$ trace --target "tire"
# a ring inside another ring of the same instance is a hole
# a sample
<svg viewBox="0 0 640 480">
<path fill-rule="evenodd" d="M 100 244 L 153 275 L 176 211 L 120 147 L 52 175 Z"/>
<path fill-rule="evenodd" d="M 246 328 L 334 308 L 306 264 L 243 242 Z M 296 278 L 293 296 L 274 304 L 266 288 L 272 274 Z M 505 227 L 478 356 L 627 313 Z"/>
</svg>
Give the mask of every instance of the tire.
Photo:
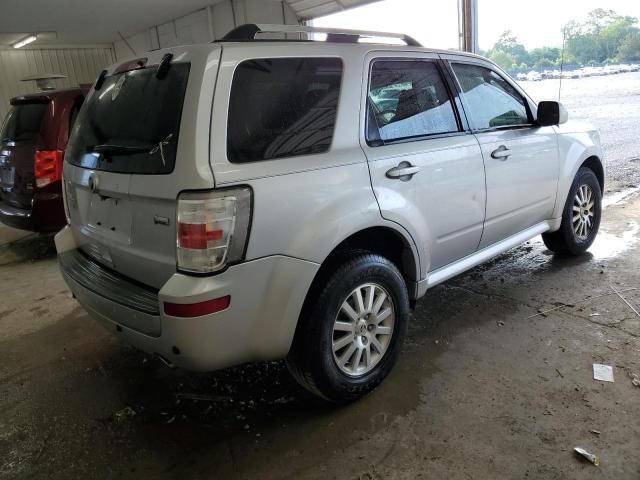
<svg viewBox="0 0 640 480">
<path fill-rule="evenodd" d="M 572 255 L 576 256 L 584 254 L 592 244 L 598 234 L 602 211 L 602 194 L 600 185 L 597 178 L 591 169 L 582 166 L 577 173 L 572 184 L 564 207 L 560 229 L 555 232 L 549 232 L 542 234 L 543 240 L 548 249 L 555 253 Z M 592 201 L 592 207 L 588 208 Z"/>
<path fill-rule="evenodd" d="M 392 262 L 379 255 L 358 251 L 341 257 L 322 271 L 303 308 L 287 363 L 291 374 L 301 385 L 312 393 L 330 402 L 341 404 L 354 401 L 376 388 L 390 372 L 396 362 L 405 337 L 409 315 L 409 300 L 405 282 L 400 272 Z M 358 294 L 361 296 L 363 309 L 358 307 Z"/>
</svg>

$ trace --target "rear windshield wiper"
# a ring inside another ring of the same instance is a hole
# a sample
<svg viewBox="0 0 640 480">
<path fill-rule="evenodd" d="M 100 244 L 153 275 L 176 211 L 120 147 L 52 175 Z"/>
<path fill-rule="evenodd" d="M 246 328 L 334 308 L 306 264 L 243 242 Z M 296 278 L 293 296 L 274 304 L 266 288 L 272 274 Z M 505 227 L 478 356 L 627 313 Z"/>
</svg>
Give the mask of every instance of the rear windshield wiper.
<svg viewBox="0 0 640 480">
<path fill-rule="evenodd" d="M 88 147 L 87 149 L 89 152 L 103 154 L 115 154 L 124 155 L 140 153 L 147 152 L 154 148 L 154 144 L 125 145 L 115 144 L 101 144 Z"/>
<path fill-rule="evenodd" d="M 171 133 L 157 143 L 140 143 L 127 145 L 114 143 L 101 144 L 87 147 L 87 151 L 90 153 L 96 153 L 106 155 L 112 154 L 119 155 L 131 155 L 145 152 L 151 155 L 155 155 L 156 153 L 160 153 L 162 164 L 166 165 L 164 149 L 167 145 L 169 145 L 174 135 Z"/>
</svg>

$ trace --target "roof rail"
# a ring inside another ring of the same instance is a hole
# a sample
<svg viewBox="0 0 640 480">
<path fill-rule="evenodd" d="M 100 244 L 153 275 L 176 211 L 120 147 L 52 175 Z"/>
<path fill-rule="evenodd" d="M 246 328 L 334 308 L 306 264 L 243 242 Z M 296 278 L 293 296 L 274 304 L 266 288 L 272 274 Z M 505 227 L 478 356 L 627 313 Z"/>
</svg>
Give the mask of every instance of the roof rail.
<svg viewBox="0 0 640 480">
<path fill-rule="evenodd" d="M 363 38 L 380 38 L 397 39 L 402 41 L 408 46 L 423 47 L 420 43 L 409 35 L 383 32 L 353 30 L 295 25 L 255 24 L 244 24 L 227 33 L 220 41 L 223 42 L 240 42 L 257 41 L 256 36 L 263 33 L 309 33 L 327 34 L 327 42 L 346 43 L 356 43 Z"/>
</svg>

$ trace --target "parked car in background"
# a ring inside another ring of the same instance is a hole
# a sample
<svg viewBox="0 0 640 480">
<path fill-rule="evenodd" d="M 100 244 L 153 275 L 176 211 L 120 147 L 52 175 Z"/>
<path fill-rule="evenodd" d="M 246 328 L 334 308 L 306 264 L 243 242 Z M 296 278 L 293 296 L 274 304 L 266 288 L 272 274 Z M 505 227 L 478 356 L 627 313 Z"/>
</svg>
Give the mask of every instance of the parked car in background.
<svg viewBox="0 0 640 480">
<path fill-rule="evenodd" d="M 40 232 L 57 231 L 66 224 L 62 196 L 62 174 L 63 158 L 72 126 L 83 102 L 84 95 L 81 89 L 71 89 L 36 93 L 12 98 L 10 102 L 11 107 L 4 120 L 0 133 L 0 222 L 15 228 Z"/>
<path fill-rule="evenodd" d="M 533 71 L 531 71 L 527 74 L 526 79 L 529 81 L 538 81 L 542 80 L 543 77 L 542 76 L 539 72 Z"/>
<path fill-rule="evenodd" d="M 372 34 L 294 26 L 246 25 L 217 43 L 169 48 L 111 66 L 100 75 L 81 112 L 64 161 L 65 197 L 70 224 L 55 236 L 62 275 L 82 307 L 119 337 L 175 366 L 207 371 L 251 361 L 285 359 L 294 377 L 308 390 L 333 402 L 351 402 L 376 387 L 391 370 L 401 350 L 412 305 L 432 287 L 540 234 L 552 252 L 580 255 L 590 247 L 598 232 L 605 175 L 598 132 L 584 123 L 568 122 L 566 110 L 557 102 L 534 103 L 513 79 L 489 60 L 472 54 L 423 48 L 410 37 L 382 33 L 375 36 L 405 40 L 406 46 L 359 42 Z M 253 41 L 266 28 L 268 33 L 328 32 L 327 41 Z"/>
</svg>

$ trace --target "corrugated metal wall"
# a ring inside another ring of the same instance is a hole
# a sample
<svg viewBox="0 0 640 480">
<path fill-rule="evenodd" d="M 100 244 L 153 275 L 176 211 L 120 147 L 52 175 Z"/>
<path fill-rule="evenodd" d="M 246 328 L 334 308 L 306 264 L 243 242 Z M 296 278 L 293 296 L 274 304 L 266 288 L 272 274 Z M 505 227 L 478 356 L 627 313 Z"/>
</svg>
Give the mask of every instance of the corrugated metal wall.
<svg viewBox="0 0 640 480">
<path fill-rule="evenodd" d="M 126 37 L 127 43 L 121 40 L 114 43 L 116 57 L 120 59 L 138 55 L 148 50 L 179 45 L 209 42 L 220 38 L 237 26 L 246 23 L 298 24 L 298 18 L 289 5 L 282 0 L 223 0 L 208 7 L 163 24 L 152 27 L 132 36 Z"/>
<path fill-rule="evenodd" d="M 57 80 L 57 84 L 60 88 L 73 87 L 77 86 L 81 83 L 92 83 L 103 68 L 116 60 L 112 48 L 81 48 L 73 49 L 19 50 L 21 49 L 0 50 L 0 118 L 4 118 L 9 106 L 9 99 L 15 96 L 36 91 L 35 82 L 20 82 L 22 78 L 42 73 L 60 73 L 65 75 L 69 78 Z"/>
</svg>

